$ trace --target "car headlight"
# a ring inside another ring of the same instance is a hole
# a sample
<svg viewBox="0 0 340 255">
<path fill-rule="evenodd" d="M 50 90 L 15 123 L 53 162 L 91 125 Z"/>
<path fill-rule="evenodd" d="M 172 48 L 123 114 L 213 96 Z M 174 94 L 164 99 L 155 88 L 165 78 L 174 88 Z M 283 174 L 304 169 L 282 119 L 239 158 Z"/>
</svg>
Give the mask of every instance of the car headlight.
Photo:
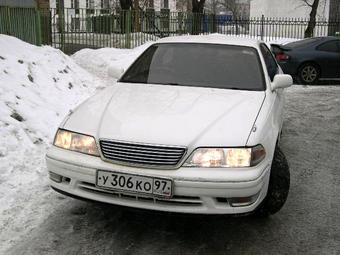
<svg viewBox="0 0 340 255">
<path fill-rule="evenodd" d="M 94 137 L 73 132 L 61 129 L 59 129 L 55 137 L 54 144 L 56 146 L 65 149 L 79 152 L 92 155 L 99 156 L 99 154 Z"/>
<path fill-rule="evenodd" d="M 264 148 L 261 144 L 251 148 L 199 148 L 194 151 L 184 164 L 184 166 L 191 167 L 205 167 L 209 168 L 218 167 L 230 168 L 247 167 L 254 166 L 261 162 L 265 157 L 266 153 Z"/>
</svg>

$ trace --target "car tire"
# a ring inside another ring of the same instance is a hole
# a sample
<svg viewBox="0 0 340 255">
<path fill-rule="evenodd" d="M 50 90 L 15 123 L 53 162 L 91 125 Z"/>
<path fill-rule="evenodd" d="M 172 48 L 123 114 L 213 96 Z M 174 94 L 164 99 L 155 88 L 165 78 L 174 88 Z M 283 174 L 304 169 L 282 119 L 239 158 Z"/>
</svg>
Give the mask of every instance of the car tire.
<svg viewBox="0 0 340 255">
<path fill-rule="evenodd" d="M 320 77 L 320 70 L 318 66 L 316 64 L 312 63 L 305 63 L 299 68 L 298 75 L 299 80 L 302 84 L 309 85 L 316 84 L 318 81 Z"/>
<path fill-rule="evenodd" d="M 288 196 L 290 184 L 290 177 L 289 166 L 285 156 L 278 146 L 277 146 L 275 150 L 274 157 L 271 168 L 269 184 L 268 188 L 267 195 L 263 201 L 254 212 L 255 216 L 262 217 L 266 217 L 276 213 L 282 208 L 286 201 Z"/>
</svg>

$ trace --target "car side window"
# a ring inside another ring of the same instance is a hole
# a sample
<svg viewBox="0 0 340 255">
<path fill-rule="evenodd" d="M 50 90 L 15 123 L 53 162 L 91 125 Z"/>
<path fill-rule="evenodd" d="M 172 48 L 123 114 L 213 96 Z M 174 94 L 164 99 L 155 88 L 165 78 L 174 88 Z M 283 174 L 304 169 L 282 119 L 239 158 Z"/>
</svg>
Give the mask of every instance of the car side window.
<svg viewBox="0 0 340 255">
<path fill-rule="evenodd" d="M 272 53 L 265 44 L 261 44 L 260 47 L 261 52 L 264 58 L 267 70 L 270 77 L 271 81 L 273 81 L 274 77 L 278 72 L 278 66 L 276 62 Z"/>
<path fill-rule="evenodd" d="M 332 41 L 330 41 L 322 44 L 317 47 L 317 50 L 322 51 L 331 52 L 335 52 L 339 53 L 340 52 L 339 47 L 339 42 L 336 40 Z"/>
</svg>

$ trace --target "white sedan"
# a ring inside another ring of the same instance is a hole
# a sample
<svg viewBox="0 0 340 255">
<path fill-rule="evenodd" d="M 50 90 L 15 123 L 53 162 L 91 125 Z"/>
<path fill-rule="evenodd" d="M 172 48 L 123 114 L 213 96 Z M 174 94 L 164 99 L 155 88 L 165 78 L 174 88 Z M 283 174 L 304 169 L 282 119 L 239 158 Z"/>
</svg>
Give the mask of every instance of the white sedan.
<svg viewBox="0 0 340 255">
<path fill-rule="evenodd" d="M 216 35 L 165 38 L 155 42 L 143 52 L 114 85 L 108 87 L 83 103 L 68 115 L 58 129 L 52 146 L 47 153 L 46 158 L 52 188 L 59 192 L 70 196 L 130 207 L 173 212 L 208 214 L 240 214 L 253 212 L 265 216 L 275 213 L 281 209 L 288 196 L 290 177 L 287 161 L 278 146 L 283 119 L 283 89 L 293 84 L 291 76 L 283 74 L 266 44 L 260 41 Z"/>
</svg>

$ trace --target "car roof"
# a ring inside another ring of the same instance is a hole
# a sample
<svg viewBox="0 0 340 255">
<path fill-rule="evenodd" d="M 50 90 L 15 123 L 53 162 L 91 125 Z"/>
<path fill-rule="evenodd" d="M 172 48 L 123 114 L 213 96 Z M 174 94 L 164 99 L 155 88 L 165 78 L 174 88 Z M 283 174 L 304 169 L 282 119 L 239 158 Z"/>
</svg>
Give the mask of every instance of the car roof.
<svg viewBox="0 0 340 255">
<path fill-rule="evenodd" d="M 195 43 L 216 44 L 233 45 L 242 46 L 246 46 L 250 47 L 259 48 L 261 41 L 254 39 L 242 37 L 224 35 L 220 34 L 210 34 L 208 35 L 190 35 L 176 36 L 163 38 L 155 42 L 156 44 L 161 43 Z"/>
<path fill-rule="evenodd" d="M 323 37 L 315 37 L 307 38 L 289 43 L 283 46 L 284 47 L 280 46 L 282 49 L 294 49 L 298 50 L 302 49 L 313 48 L 316 46 L 323 44 L 323 43 L 335 40 L 340 40 L 340 38 L 339 37 L 331 36 L 325 36 Z"/>
<path fill-rule="evenodd" d="M 324 37 L 318 37 L 325 40 L 332 40 L 337 39 L 335 40 L 340 40 L 340 37 L 332 36 L 328 36 Z"/>
</svg>

